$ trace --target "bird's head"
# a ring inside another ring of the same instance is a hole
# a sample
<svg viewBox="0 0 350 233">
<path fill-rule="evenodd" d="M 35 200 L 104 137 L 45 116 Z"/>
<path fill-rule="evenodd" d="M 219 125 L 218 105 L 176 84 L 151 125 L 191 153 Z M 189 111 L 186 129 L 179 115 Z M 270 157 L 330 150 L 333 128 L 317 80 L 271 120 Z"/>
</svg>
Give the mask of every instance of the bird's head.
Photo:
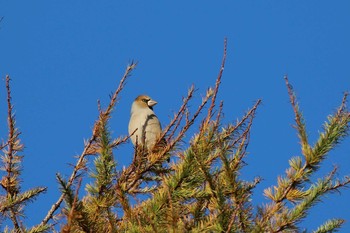
<svg viewBox="0 0 350 233">
<path fill-rule="evenodd" d="M 149 96 L 145 95 L 141 95 L 137 97 L 134 102 L 138 107 L 143 108 L 148 108 L 152 110 L 153 110 L 153 106 L 157 104 L 157 102 L 156 101 L 151 99 Z"/>
</svg>

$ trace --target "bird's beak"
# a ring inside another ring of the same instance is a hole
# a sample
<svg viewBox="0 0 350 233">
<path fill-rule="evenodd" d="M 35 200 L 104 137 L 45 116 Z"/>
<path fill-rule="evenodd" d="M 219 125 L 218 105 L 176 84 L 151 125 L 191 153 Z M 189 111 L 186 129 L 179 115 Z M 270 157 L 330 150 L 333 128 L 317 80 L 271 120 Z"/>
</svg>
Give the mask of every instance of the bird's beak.
<svg viewBox="0 0 350 233">
<path fill-rule="evenodd" d="M 147 103 L 149 107 L 152 107 L 157 104 L 157 102 L 151 99 L 151 101 L 150 99 Z"/>
</svg>

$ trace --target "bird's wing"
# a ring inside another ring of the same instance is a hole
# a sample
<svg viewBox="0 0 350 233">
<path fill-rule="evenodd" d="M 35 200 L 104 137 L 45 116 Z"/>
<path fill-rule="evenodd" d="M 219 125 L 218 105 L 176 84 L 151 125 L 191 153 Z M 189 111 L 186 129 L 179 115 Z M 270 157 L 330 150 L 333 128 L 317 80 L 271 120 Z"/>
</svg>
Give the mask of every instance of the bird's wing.
<svg viewBox="0 0 350 233">
<path fill-rule="evenodd" d="M 133 132 L 134 133 L 131 137 L 131 140 L 134 145 L 136 145 L 136 140 L 137 142 L 137 144 L 142 144 L 142 135 L 143 126 L 146 118 L 141 115 L 135 115 L 133 114 L 130 119 L 128 129 L 129 134 L 130 136 Z M 137 130 L 135 133 L 134 131 L 137 129 Z"/>
<path fill-rule="evenodd" d="M 156 115 L 154 114 L 150 114 L 147 118 L 144 126 L 145 138 L 145 143 L 149 149 L 151 149 L 159 138 L 162 132 L 161 127 L 161 125 Z"/>
</svg>

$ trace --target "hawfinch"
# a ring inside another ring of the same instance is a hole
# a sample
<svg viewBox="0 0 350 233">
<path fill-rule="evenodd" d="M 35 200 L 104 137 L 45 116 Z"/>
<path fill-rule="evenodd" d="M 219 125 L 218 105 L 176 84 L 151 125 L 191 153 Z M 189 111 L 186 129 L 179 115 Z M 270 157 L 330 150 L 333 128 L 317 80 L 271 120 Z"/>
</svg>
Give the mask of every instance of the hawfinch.
<svg viewBox="0 0 350 233">
<path fill-rule="evenodd" d="M 131 108 L 131 116 L 128 128 L 129 134 L 132 134 L 136 129 L 136 132 L 131 136 L 131 140 L 134 145 L 143 146 L 148 150 L 152 149 L 162 133 L 161 126 L 159 121 L 153 110 L 153 106 L 157 104 L 157 102 L 153 100 L 147 95 L 139 95 L 134 101 Z"/>
</svg>

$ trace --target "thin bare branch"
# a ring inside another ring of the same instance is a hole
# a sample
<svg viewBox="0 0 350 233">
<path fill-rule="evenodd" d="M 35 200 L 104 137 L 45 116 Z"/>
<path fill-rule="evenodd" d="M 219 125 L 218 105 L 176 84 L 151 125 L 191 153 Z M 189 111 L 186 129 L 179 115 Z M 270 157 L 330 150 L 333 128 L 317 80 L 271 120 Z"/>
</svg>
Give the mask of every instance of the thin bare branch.
<svg viewBox="0 0 350 233">
<path fill-rule="evenodd" d="M 137 63 L 135 63 L 132 61 L 130 65 L 128 65 L 124 74 L 120 82 L 118 87 L 114 93 L 107 108 L 104 112 L 105 115 L 109 115 L 114 107 L 117 101 L 119 94 L 124 87 L 127 79 L 131 74 L 131 71 L 135 69 L 137 65 Z"/>
<path fill-rule="evenodd" d="M 345 92 L 343 96 L 343 97 L 340 107 L 339 107 L 336 115 L 339 115 L 337 116 L 341 115 L 341 114 L 346 108 L 347 98 L 349 94 L 348 92 Z"/>
<path fill-rule="evenodd" d="M 120 138 L 118 138 L 112 141 L 111 146 L 113 148 L 114 148 L 120 145 L 121 144 L 126 143 L 130 137 L 134 135 L 137 130 L 136 128 L 131 134 Z"/>
<path fill-rule="evenodd" d="M 221 80 L 225 65 L 226 60 L 227 48 L 227 38 L 225 38 L 224 41 L 224 49 L 223 54 L 222 61 L 218 76 L 217 77 L 214 90 L 213 92 L 211 104 L 209 108 L 207 116 L 205 121 L 207 122 L 204 124 L 208 124 L 212 116 L 215 105 L 216 100 L 218 91 L 221 83 Z"/>
<path fill-rule="evenodd" d="M 186 97 L 184 98 L 183 103 L 180 108 L 179 110 L 173 119 L 168 125 L 163 132 L 159 140 L 160 140 L 165 137 L 165 135 L 169 132 L 172 127 L 174 127 L 171 133 L 168 138 L 168 141 L 170 141 L 177 129 L 180 124 L 184 114 L 185 114 L 188 104 L 189 100 L 192 99 L 194 91 L 194 86 L 191 86 Z"/>
</svg>

